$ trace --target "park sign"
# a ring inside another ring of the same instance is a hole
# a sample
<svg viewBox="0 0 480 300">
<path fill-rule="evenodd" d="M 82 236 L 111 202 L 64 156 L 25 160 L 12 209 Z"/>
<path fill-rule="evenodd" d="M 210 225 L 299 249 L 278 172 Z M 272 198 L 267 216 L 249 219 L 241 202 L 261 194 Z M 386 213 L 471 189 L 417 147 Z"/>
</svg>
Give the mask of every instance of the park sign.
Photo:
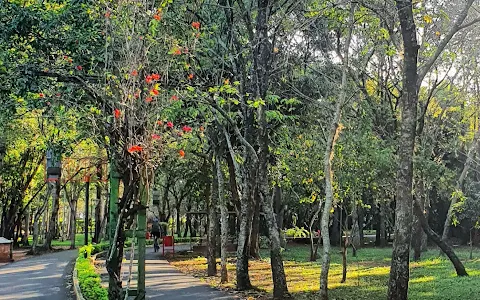
<svg viewBox="0 0 480 300">
<path fill-rule="evenodd" d="M 47 160 L 46 164 L 47 174 L 47 181 L 52 182 L 58 181 L 61 175 L 61 154 L 57 153 L 52 149 L 48 149 L 47 152 L 46 156 Z"/>
</svg>

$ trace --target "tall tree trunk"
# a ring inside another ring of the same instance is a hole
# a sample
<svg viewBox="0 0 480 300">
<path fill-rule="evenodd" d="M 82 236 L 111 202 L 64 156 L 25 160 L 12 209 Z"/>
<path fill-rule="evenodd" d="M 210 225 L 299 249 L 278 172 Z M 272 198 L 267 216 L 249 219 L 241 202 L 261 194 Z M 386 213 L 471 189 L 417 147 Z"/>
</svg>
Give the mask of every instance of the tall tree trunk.
<svg viewBox="0 0 480 300">
<path fill-rule="evenodd" d="M 61 182 L 57 181 L 53 184 L 52 191 L 53 189 L 52 196 L 52 210 L 50 218 L 49 223 L 48 231 L 47 231 L 45 243 L 44 242 L 43 248 L 47 250 L 51 250 L 52 248 L 51 244 L 53 239 L 56 237 L 57 232 L 58 214 L 59 209 L 60 189 L 60 183 Z"/>
<path fill-rule="evenodd" d="M 105 201 L 104 197 L 102 197 L 102 181 L 103 175 L 102 170 L 102 166 L 101 164 L 97 166 L 96 177 L 97 177 L 96 190 L 96 199 L 97 203 L 95 209 L 95 223 L 94 242 L 96 243 L 100 243 L 102 236 L 101 232 L 103 219 L 104 219 Z"/>
<path fill-rule="evenodd" d="M 329 227 L 330 213 L 333 203 L 333 179 L 332 162 L 334 154 L 334 147 L 342 128 L 340 123 L 341 119 L 341 110 L 346 101 L 347 75 L 349 64 L 349 51 L 354 23 L 355 4 L 352 2 L 350 5 L 349 26 L 343 55 L 342 74 L 342 78 L 339 97 L 335 106 L 335 110 L 333 118 L 331 122 L 331 126 L 326 145 L 323 164 L 324 164 L 325 186 L 325 201 L 321 221 L 321 231 L 323 243 L 323 251 L 322 264 L 320 278 L 320 296 L 322 300 L 328 300 L 328 276 L 330 265 L 330 244 Z"/>
<path fill-rule="evenodd" d="M 224 187 L 224 177 L 223 173 L 221 169 L 221 156 L 218 156 L 218 152 L 215 158 L 215 162 L 217 175 L 218 187 L 218 193 L 220 210 L 221 216 L 221 273 L 221 283 L 228 283 L 227 260 L 227 255 L 228 233 L 228 212 L 227 201 L 225 196 Z"/>
<path fill-rule="evenodd" d="M 51 192 L 51 185 L 47 185 L 47 189 L 46 193 L 42 198 L 41 205 L 35 213 L 34 215 L 33 226 L 33 235 L 32 246 L 31 250 L 32 254 L 37 254 L 37 247 L 39 243 L 40 227 L 41 229 L 40 219 L 42 216 L 48 204 Z"/>
<path fill-rule="evenodd" d="M 213 180 L 211 183 L 212 189 L 208 199 L 206 199 L 208 202 L 208 221 L 207 244 L 207 276 L 216 276 L 217 272 L 216 263 L 216 231 L 217 223 L 216 204 L 218 197 L 218 189 L 217 174 L 215 165 L 212 166 L 213 176 Z"/>
<path fill-rule="evenodd" d="M 358 215 L 358 204 L 357 204 L 355 199 L 353 199 L 352 208 L 352 221 L 351 240 L 352 244 L 355 250 L 353 251 L 355 257 L 356 255 L 356 250 L 360 248 L 361 246 L 360 233 Z M 348 225 L 347 221 L 346 224 Z"/>
<path fill-rule="evenodd" d="M 31 216 L 30 209 L 31 211 L 30 207 L 25 210 L 24 231 L 25 231 L 22 240 L 22 245 L 24 246 L 28 246 L 29 244 L 28 238 L 30 233 L 29 229 L 30 225 L 30 218 Z"/>
<path fill-rule="evenodd" d="M 380 247 L 384 248 L 385 247 L 387 246 L 386 224 L 386 205 L 385 201 L 380 201 L 379 206 L 379 225 L 380 237 L 379 235 L 380 241 Z"/>
<path fill-rule="evenodd" d="M 76 245 L 75 246 L 76 238 L 76 220 L 77 204 L 77 200 L 73 198 L 70 202 L 70 222 L 69 227 L 70 237 L 69 235 L 70 241 L 70 249 L 75 249 Z"/>
<path fill-rule="evenodd" d="M 180 206 L 181 200 L 177 202 L 175 207 L 176 213 L 176 232 L 179 237 L 181 236 L 181 223 L 180 210 Z"/>
<path fill-rule="evenodd" d="M 417 86 L 418 75 L 417 70 L 418 45 L 416 35 L 416 28 L 412 11 L 413 9 L 411 1 L 406 1 L 396 0 L 396 4 L 401 27 L 404 49 L 404 59 L 402 104 L 402 119 L 401 130 L 398 142 L 398 164 L 396 194 L 396 202 L 395 239 L 393 249 L 389 282 L 388 289 L 388 300 L 405 300 L 408 298 L 409 264 L 410 246 L 412 226 L 412 203 L 413 159 L 416 128 L 418 95 Z"/>
<path fill-rule="evenodd" d="M 249 290 L 252 286 L 250 281 L 248 265 L 249 259 L 249 240 L 252 215 L 251 210 L 251 204 L 253 196 L 254 186 L 253 182 L 255 182 L 256 172 L 251 161 L 246 162 L 247 167 L 245 168 L 248 175 L 244 182 L 243 192 L 240 203 L 239 227 L 238 238 L 236 272 L 236 288 L 239 290 Z"/>
<path fill-rule="evenodd" d="M 258 191 L 255 192 L 254 203 L 254 210 L 253 214 L 252 227 L 250 237 L 250 257 L 255 259 L 259 259 L 260 257 L 259 249 L 260 221 L 260 196 L 258 195 Z"/>
</svg>

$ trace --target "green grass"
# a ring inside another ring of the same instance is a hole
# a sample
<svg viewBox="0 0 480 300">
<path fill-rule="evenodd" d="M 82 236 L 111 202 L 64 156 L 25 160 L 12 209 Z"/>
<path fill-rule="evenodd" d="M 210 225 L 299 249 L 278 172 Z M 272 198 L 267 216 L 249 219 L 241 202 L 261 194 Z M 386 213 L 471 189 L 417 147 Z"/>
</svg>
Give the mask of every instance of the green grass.
<svg viewBox="0 0 480 300">
<path fill-rule="evenodd" d="M 411 273 L 409 289 L 409 299 L 429 299 L 433 300 L 462 299 L 473 299 L 480 294 L 480 255 L 477 253 L 473 260 L 469 260 L 469 249 L 465 248 L 456 249 L 456 253 L 464 263 L 470 276 L 461 278 L 456 276 L 450 261 L 445 257 L 439 257 L 439 251 L 435 248 L 423 253 L 421 262 L 411 262 Z M 347 283 L 340 283 L 342 271 L 340 248 L 333 248 L 329 277 L 330 299 L 382 299 L 386 297 L 388 279 L 389 275 L 391 255 L 391 248 L 367 248 L 359 250 L 356 258 L 351 256 L 351 250 L 348 257 Z M 318 283 L 320 272 L 320 258 L 317 263 L 308 262 L 309 246 L 295 246 L 284 252 L 283 255 L 286 262 L 286 272 L 290 283 L 289 287 L 292 292 L 297 294 L 297 298 L 314 299 L 313 292 L 318 291 Z M 268 258 L 268 251 L 261 253 Z M 291 273 L 292 266 L 295 272 Z M 301 266 L 298 271 L 297 266 Z M 293 266 L 289 265 L 294 262 Z M 311 285 L 312 281 L 315 286 Z"/>
<path fill-rule="evenodd" d="M 473 259 L 469 260 L 469 248 L 455 248 L 457 254 L 464 263 L 470 277 L 457 277 L 449 260 L 444 257 L 439 257 L 439 249 L 433 248 L 422 255 L 421 262 L 411 262 L 411 272 L 409 294 L 409 299 L 414 300 L 426 299 L 437 300 L 477 299 L 480 294 L 480 253 L 477 248 Z M 334 247 L 331 251 L 332 256 L 329 277 L 329 293 L 330 299 L 343 300 L 367 300 L 386 299 L 391 257 L 391 248 L 370 248 L 360 249 L 356 258 L 352 257 L 350 249 L 348 255 L 348 268 L 347 279 L 346 283 L 340 283 L 342 275 L 342 270 L 340 249 Z M 295 299 L 318 299 L 319 280 L 321 263 L 321 258 L 316 262 L 309 262 L 309 247 L 305 245 L 291 245 L 283 254 L 285 270 L 289 289 Z M 251 281 L 254 286 L 269 293 L 273 290 L 268 250 L 261 250 L 262 260 L 250 260 L 249 269 Z M 206 258 L 184 257 L 179 256 L 174 257 L 172 263 L 185 272 L 202 277 L 206 276 Z M 230 282 L 221 286 L 227 288 L 235 288 L 235 261 L 233 257 L 229 262 L 228 267 Z M 219 278 L 205 278 L 210 284 L 220 286 Z M 320 254 L 322 249 L 318 249 Z"/>
<path fill-rule="evenodd" d="M 71 241 L 69 240 L 62 241 L 58 240 L 53 240 L 52 242 L 52 246 L 55 247 L 69 247 L 71 243 Z M 75 245 L 76 247 L 80 247 L 85 245 L 84 240 L 84 234 L 76 234 L 75 239 Z M 31 246 L 33 240 L 33 236 L 31 234 L 29 237 L 29 242 Z M 91 235 L 89 235 L 89 242 L 91 242 Z"/>
</svg>

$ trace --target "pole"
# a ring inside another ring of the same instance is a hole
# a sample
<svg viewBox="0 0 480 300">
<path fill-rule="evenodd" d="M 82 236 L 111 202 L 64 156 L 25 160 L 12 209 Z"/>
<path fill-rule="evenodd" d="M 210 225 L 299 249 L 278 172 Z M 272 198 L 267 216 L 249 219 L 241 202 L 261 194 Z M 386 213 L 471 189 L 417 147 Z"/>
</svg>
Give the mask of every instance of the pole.
<svg viewBox="0 0 480 300">
<path fill-rule="evenodd" d="M 88 234 L 89 216 L 89 193 L 90 177 L 87 175 L 85 178 L 85 221 L 84 230 L 85 236 L 85 240 L 84 244 L 87 245 L 88 245 L 88 238 L 89 232 Z"/>
</svg>

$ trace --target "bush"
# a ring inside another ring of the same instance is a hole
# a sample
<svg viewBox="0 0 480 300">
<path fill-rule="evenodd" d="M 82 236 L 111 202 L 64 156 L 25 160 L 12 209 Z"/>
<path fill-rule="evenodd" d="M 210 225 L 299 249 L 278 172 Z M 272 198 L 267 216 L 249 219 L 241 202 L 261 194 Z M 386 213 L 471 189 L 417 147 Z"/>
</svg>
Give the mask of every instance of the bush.
<svg viewBox="0 0 480 300">
<path fill-rule="evenodd" d="M 80 287 L 82 294 L 86 300 L 108 300 L 108 293 L 107 289 L 102 287 L 101 284 L 100 275 L 95 272 L 95 268 L 91 259 L 90 260 L 90 256 L 103 250 L 105 246 L 108 247 L 108 244 L 100 244 L 96 245 L 90 245 L 84 246 L 79 249 L 79 255 L 76 261 L 75 269 L 76 268 Z M 85 258 L 85 253 L 87 253 L 87 258 Z"/>
<path fill-rule="evenodd" d="M 266 236 L 260 236 L 259 239 L 259 248 L 262 249 L 270 249 L 270 241 L 268 237 Z"/>
</svg>

